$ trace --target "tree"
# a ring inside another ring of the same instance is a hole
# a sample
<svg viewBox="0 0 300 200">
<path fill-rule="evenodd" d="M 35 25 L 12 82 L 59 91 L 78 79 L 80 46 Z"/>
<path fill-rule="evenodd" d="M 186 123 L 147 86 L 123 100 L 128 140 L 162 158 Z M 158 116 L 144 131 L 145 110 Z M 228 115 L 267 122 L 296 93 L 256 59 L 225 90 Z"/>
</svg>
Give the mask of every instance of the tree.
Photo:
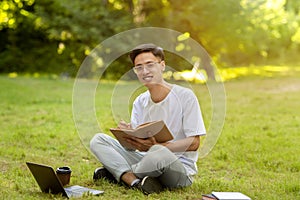
<svg viewBox="0 0 300 200">
<path fill-rule="evenodd" d="M 6 1 L 1 3 L 9 6 L 1 6 L 2 10 L 6 10 L 6 14 L 9 18 L 8 22 L 1 22 L 1 35 L 5 35 L 9 32 L 8 37 L 1 40 L 4 47 L 0 53 L 0 57 L 4 58 L 0 63 L 0 71 L 4 72 L 15 71 L 36 71 L 61 72 L 66 72 L 74 76 L 82 61 L 90 52 L 95 47 L 104 39 L 117 33 L 132 27 L 132 16 L 127 13 L 132 11 L 132 1 L 128 0 L 124 3 L 121 1 L 109 1 L 87 0 L 77 1 L 67 0 L 63 1 L 57 0 L 43 0 L 20 1 L 15 0 L 13 1 Z M 17 67 L 12 69 L 7 63 Z M 15 55 L 19 55 L 19 59 L 15 59 Z M 7 26 L 14 23 L 14 26 Z M 7 10 L 7 7 L 12 8 Z M 26 51 L 26 56 L 23 55 Z M 13 54 L 14 56 L 8 56 Z"/>
<path fill-rule="evenodd" d="M 71 0 L 59 1 L 54 0 L 50 1 L 42 1 L 37 7 L 37 13 L 38 15 L 46 26 L 45 28 L 48 34 L 49 38 L 58 41 L 62 48 L 61 54 L 68 54 L 74 65 L 76 71 L 84 59 L 90 52 L 94 48 L 102 41 L 110 36 L 127 29 L 132 26 L 132 18 L 127 15 L 127 11 L 131 9 L 130 5 L 124 9 L 126 4 L 118 4 L 121 2 L 115 1 L 109 1 L 113 3 L 110 3 L 106 1 L 90 0 L 75 1 Z"/>
<path fill-rule="evenodd" d="M 43 63 L 37 64 L 35 57 L 39 55 L 38 48 L 44 44 L 41 43 L 47 43 L 47 39 L 44 33 L 36 28 L 34 22 L 35 17 L 33 13 L 34 1 L 11 1 L 5 0 L 0 3 L 0 8 L 1 12 L 0 17 L 1 21 L 0 22 L 0 39 L 1 43 L 0 52 L 0 72 L 19 71 L 23 71 L 31 69 L 36 70 L 37 68 L 36 66 Z"/>
<path fill-rule="evenodd" d="M 145 1 L 142 10 L 145 20 L 145 24 L 159 25 L 177 30 L 181 32 L 187 32 L 205 48 L 218 64 L 218 66 L 231 66 L 255 64 L 262 64 L 269 60 L 273 60 L 279 58 L 286 58 L 290 53 L 296 49 L 293 40 L 296 41 L 300 34 L 299 27 L 299 1 L 293 0 L 261 0 L 257 1 L 247 0 L 223 0 L 195 1 L 189 0 L 185 1 L 185 6 L 182 6 L 182 2 L 174 0 L 162 1 L 164 2 L 162 11 L 153 9 L 149 11 L 148 7 L 153 8 L 153 1 Z M 152 17 L 159 15 L 160 12 L 160 17 Z"/>
<path fill-rule="evenodd" d="M 136 27 L 153 26 L 169 28 L 187 34 L 203 46 L 219 67 L 247 65 L 254 64 L 264 64 L 270 62 L 282 63 L 291 60 L 299 62 L 300 38 L 300 0 L 214 0 L 200 1 L 186 0 L 183 7 L 181 1 L 175 0 L 85 0 L 78 1 L 68 0 L 1 0 L 0 5 L 0 72 L 33 72 L 37 71 L 53 73 L 66 72 L 71 75 L 75 75 L 84 58 L 90 54 L 91 50 L 104 40 L 118 33 Z M 119 76 L 128 70 L 128 66 L 120 63 L 125 63 L 129 65 L 128 60 L 125 56 L 116 60 L 112 65 L 116 66 L 107 71 L 106 75 Z M 170 65 L 179 67 L 175 70 L 184 70 L 187 62 L 177 56 L 170 55 Z M 91 75 L 98 66 L 93 66 L 90 70 Z M 183 49 L 188 52 L 188 47 Z"/>
</svg>

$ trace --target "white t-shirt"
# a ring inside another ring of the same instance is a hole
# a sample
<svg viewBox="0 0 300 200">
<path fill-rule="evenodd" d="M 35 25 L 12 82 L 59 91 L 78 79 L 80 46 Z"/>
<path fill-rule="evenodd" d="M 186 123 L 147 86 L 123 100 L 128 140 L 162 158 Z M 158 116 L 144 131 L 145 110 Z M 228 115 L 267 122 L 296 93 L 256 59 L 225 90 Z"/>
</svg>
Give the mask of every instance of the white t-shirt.
<svg viewBox="0 0 300 200">
<path fill-rule="evenodd" d="M 180 86 L 176 85 L 172 85 L 172 88 L 170 92 L 164 100 L 158 103 L 154 103 L 151 98 L 149 91 L 147 91 L 139 95 L 135 100 L 133 104 L 131 119 L 131 124 L 133 128 L 134 128 L 141 124 L 148 122 L 154 121 L 163 120 L 173 135 L 174 141 L 188 137 L 192 136 L 201 135 L 205 135 L 206 132 L 200 108 L 197 97 L 195 95 L 190 89 Z M 198 151 L 190 151 L 188 152 L 177 152 L 175 153 L 191 175 L 197 173 L 197 168 L 196 164 L 198 157 Z"/>
</svg>

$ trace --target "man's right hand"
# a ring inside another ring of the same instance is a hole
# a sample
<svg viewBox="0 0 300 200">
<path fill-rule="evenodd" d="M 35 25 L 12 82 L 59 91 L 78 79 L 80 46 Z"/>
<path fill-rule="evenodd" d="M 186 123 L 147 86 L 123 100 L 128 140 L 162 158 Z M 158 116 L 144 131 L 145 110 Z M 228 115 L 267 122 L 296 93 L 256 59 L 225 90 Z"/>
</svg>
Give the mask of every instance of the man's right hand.
<svg viewBox="0 0 300 200">
<path fill-rule="evenodd" d="M 118 128 L 121 129 L 132 129 L 131 124 L 126 122 L 123 120 L 121 120 L 118 125 Z"/>
</svg>

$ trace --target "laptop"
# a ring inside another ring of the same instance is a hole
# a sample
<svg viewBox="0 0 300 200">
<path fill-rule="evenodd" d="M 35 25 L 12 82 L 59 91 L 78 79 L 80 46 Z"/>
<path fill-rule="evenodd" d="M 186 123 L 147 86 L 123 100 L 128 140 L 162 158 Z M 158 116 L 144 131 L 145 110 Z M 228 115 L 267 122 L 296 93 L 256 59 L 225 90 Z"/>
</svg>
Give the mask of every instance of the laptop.
<svg viewBox="0 0 300 200">
<path fill-rule="evenodd" d="M 84 195 L 84 194 L 99 195 L 104 193 L 104 191 L 91 189 L 77 185 L 64 188 L 61 182 L 57 176 L 53 168 L 49 166 L 44 165 L 30 162 L 26 162 L 26 164 L 34 177 L 40 188 L 44 193 L 61 194 L 66 197 L 68 198 L 73 197 L 80 197 Z"/>
</svg>

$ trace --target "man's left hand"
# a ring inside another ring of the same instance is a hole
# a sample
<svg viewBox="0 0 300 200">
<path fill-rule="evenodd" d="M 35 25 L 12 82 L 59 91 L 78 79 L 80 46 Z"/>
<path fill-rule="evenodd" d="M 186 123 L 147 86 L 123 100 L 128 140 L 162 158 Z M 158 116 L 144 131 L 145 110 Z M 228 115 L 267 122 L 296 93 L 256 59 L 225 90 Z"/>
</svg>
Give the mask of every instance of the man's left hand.
<svg viewBox="0 0 300 200">
<path fill-rule="evenodd" d="M 143 139 L 131 136 L 127 138 L 127 142 L 128 142 L 134 146 L 137 150 L 142 151 L 148 151 L 153 145 L 157 144 L 157 142 L 155 138 L 153 137 L 151 137 Z"/>
</svg>

